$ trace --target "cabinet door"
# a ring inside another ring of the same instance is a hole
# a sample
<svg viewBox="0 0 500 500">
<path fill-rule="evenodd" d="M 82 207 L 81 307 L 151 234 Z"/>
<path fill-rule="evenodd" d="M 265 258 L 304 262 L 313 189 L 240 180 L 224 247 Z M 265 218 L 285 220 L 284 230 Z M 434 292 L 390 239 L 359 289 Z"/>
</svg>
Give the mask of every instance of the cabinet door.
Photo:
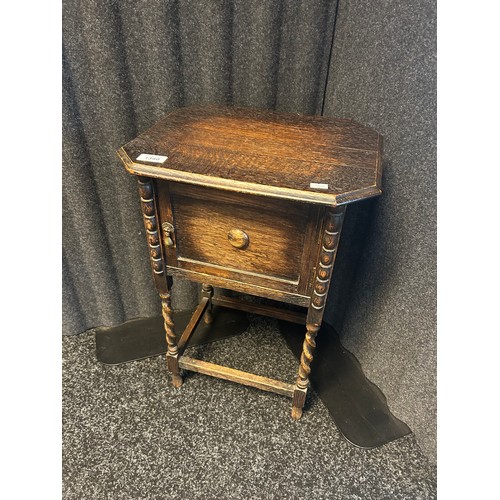
<svg viewBox="0 0 500 500">
<path fill-rule="evenodd" d="M 309 260 L 315 249 L 316 238 L 311 236 L 317 231 L 318 209 L 311 205 L 273 198 L 238 193 L 179 183 L 168 183 L 159 181 L 158 187 L 161 222 L 166 221 L 173 225 L 172 242 L 173 246 L 167 249 L 167 264 L 184 270 L 207 274 L 293 293 L 303 292 L 315 259 Z"/>
</svg>

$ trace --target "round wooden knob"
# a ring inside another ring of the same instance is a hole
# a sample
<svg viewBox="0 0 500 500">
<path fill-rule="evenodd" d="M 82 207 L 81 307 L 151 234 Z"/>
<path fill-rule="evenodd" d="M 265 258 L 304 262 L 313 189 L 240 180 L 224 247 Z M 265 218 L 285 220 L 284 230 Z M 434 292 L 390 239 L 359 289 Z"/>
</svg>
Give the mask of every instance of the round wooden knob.
<svg viewBox="0 0 500 500">
<path fill-rule="evenodd" d="M 249 243 L 249 238 L 247 234 L 243 231 L 238 229 L 231 229 L 228 233 L 227 237 L 229 241 L 234 247 L 239 249 L 243 249 L 247 247 Z"/>
</svg>

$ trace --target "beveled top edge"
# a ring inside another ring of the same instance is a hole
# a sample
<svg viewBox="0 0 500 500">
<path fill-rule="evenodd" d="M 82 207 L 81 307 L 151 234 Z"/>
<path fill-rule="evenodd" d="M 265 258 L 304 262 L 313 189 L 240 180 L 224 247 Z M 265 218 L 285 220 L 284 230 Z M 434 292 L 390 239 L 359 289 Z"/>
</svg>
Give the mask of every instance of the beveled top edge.
<svg viewBox="0 0 500 500">
<path fill-rule="evenodd" d="M 334 207 L 369 198 L 379 196 L 382 192 L 379 185 L 379 175 L 376 184 L 346 193 L 336 194 L 304 191 L 232 180 L 170 169 L 165 168 L 159 169 L 155 166 L 133 162 L 122 147 L 116 152 L 125 168 L 130 174 L 196 185 L 216 188 L 224 190 L 291 200 Z"/>
<path fill-rule="evenodd" d="M 197 105 L 173 109 L 150 127 L 120 148 L 118 155 L 129 173 L 178 182 L 207 186 L 219 189 L 330 206 L 342 205 L 381 194 L 381 151 L 382 137 L 377 131 L 350 119 L 309 115 L 246 107 L 211 105 Z M 220 118 L 244 118 L 243 122 L 255 134 L 255 120 L 275 126 L 286 139 L 275 150 L 265 131 L 262 137 L 269 142 L 269 150 L 253 152 L 245 141 L 242 149 L 234 140 L 233 129 L 228 128 L 228 147 L 209 129 L 213 136 L 207 146 L 203 142 L 190 144 L 192 136 L 185 134 L 189 141 L 184 145 L 183 139 L 173 138 L 170 145 L 167 140 L 181 130 L 184 135 L 185 119 L 190 128 L 192 121 L 203 123 L 207 117 Z M 276 157 L 283 158 L 289 169 L 294 167 L 307 168 L 310 162 L 312 171 L 310 187 L 318 190 L 309 190 L 300 177 L 291 175 L 290 182 L 283 182 L 277 174 L 274 161 Z M 295 157 L 295 144 L 288 139 L 287 130 L 291 131 L 294 142 L 304 129 L 314 133 L 327 130 L 325 142 L 312 143 L 310 157 L 307 147 L 296 151 L 307 152 L 302 157 L 299 152 Z M 137 159 L 137 153 L 144 144 L 151 147 L 149 153 L 170 159 L 162 164 Z M 358 175 L 358 182 L 344 182 L 342 168 L 353 168 L 349 173 L 353 178 Z M 327 168 L 324 183 L 321 177 L 316 181 L 321 163 Z M 268 176 L 259 164 L 261 154 L 264 163 L 272 167 Z M 208 156 L 215 150 L 223 161 L 215 161 Z M 229 174 L 215 165 L 230 165 Z M 254 163 L 261 177 L 252 176 Z M 332 145 L 326 146 L 331 129 Z M 230 169 L 241 164 L 241 170 L 235 169 L 236 175 Z M 337 188 L 328 189 L 327 179 Z M 366 165 L 362 163 L 368 154 L 371 158 Z M 177 128 L 166 133 L 173 122 Z M 342 181 L 337 185 L 334 179 L 338 175 Z M 202 159 L 199 166 L 194 163 L 198 157 Z M 166 145 L 173 148 L 172 156 Z M 191 146 L 196 153 L 191 154 Z M 328 148 L 325 155 L 323 147 Z M 189 153 L 182 151 L 183 146 Z"/>
</svg>

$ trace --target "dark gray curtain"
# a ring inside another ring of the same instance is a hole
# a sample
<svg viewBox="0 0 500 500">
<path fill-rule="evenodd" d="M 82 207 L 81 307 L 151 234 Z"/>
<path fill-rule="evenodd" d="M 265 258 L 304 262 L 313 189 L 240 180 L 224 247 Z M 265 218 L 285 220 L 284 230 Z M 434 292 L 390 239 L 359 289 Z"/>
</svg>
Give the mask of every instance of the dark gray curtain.
<svg viewBox="0 0 500 500">
<path fill-rule="evenodd" d="M 321 111 L 337 3 L 323 0 L 263 1 L 259 0 L 225 1 L 86 1 L 63 2 L 63 71 L 64 85 L 63 108 L 63 177 L 64 333 L 77 333 L 97 325 L 113 325 L 134 317 L 159 314 L 159 303 L 151 279 L 135 182 L 119 164 L 115 154 L 117 148 L 151 125 L 173 108 L 198 103 L 219 103 L 269 108 L 311 114 Z M 178 282 L 174 286 L 174 307 L 189 307 L 195 298 L 194 285 Z"/>
<path fill-rule="evenodd" d="M 157 0 L 63 1 L 63 333 L 74 334 L 99 325 L 116 325 L 130 318 L 158 315 L 160 308 L 151 277 L 135 182 L 116 159 L 115 150 L 174 108 L 197 103 L 216 103 L 268 108 L 286 111 L 351 117 L 380 131 L 385 136 L 383 195 L 378 201 L 366 201 L 349 208 L 325 318 L 342 334 L 343 340 L 360 359 L 368 375 L 383 389 L 395 414 L 409 424 L 432 459 L 435 448 L 435 205 L 435 3 L 431 0 L 420 2 L 385 0 L 378 2 L 340 0 L 338 11 L 336 1 L 306 0 L 161 1 Z M 196 286 L 179 280 L 174 285 L 174 307 L 188 307 L 196 301 Z"/>
<path fill-rule="evenodd" d="M 434 0 L 417 2 L 394 0 L 372 2 L 368 0 L 345 1 L 340 0 L 325 108 L 325 114 L 352 118 L 375 128 L 384 136 L 383 185 L 384 194 L 374 202 L 366 229 L 362 252 L 350 295 L 350 304 L 343 319 L 342 342 L 358 356 L 366 375 L 384 391 L 392 411 L 409 425 L 417 436 L 420 444 L 432 460 L 436 461 L 436 99 L 436 6 Z"/>
</svg>

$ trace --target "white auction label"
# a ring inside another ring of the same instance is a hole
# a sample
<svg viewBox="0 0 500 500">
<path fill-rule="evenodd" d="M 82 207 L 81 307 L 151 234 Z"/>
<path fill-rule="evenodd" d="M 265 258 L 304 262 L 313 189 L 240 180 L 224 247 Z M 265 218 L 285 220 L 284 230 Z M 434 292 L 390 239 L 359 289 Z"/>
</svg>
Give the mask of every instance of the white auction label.
<svg viewBox="0 0 500 500">
<path fill-rule="evenodd" d="M 317 183 L 311 182 L 310 184 L 310 188 L 317 189 L 328 190 L 328 184 L 324 183 Z"/>
<path fill-rule="evenodd" d="M 138 161 L 145 161 L 157 163 L 162 163 L 164 162 L 169 158 L 166 156 L 147 154 L 144 153 L 139 155 L 136 159 Z"/>
</svg>

